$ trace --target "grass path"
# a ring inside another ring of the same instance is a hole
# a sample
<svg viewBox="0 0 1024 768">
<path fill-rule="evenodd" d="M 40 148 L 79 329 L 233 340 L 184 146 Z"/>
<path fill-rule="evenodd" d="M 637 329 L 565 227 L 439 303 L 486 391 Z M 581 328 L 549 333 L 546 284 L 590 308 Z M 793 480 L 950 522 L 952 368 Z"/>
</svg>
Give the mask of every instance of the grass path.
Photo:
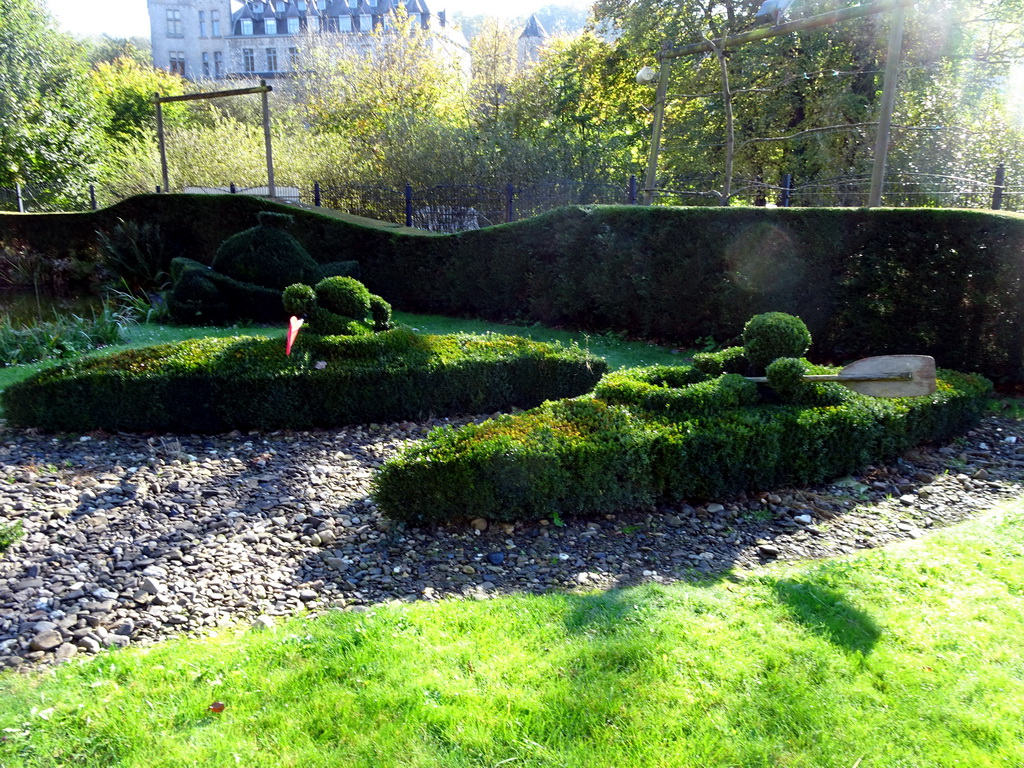
<svg viewBox="0 0 1024 768">
<path fill-rule="evenodd" d="M 113 653 L 40 676 L 0 675 L 0 766 L 248 766 L 555 766 L 576 768 L 774 766 L 809 768 L 980 767 L 1024 765 L 1024 656 L 1020 653 L 1024 611 L 1024 499 L 966 523 L 908 543 L 832 561 L 769 568 L 750 577 L 704 584 L 653 585 L 606 593 L 503 597 L 483 602 L 459 601 L 383 606 L 366 613 L 341 613 L 291 622 L 271 632 L 224 632 L 222 636 Z M 226 704 L 220 714 L 207 710 L 214 700 Z"/>
</svg>

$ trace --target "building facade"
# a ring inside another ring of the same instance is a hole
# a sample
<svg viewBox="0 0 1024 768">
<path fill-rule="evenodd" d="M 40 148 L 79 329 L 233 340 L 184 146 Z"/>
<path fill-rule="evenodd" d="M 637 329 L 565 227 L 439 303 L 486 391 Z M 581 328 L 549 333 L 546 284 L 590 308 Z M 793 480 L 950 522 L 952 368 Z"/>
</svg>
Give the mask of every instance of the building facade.
<svg viewBox="0 0 1024 768">
<path fill-rule="evenodd" d="M 461 32 L 448 26 L 445 11 L 433 15 L 423 0 L 244 0 L 148 0 L 154 65 L 192 80 L 238 78 L 273 78 L 287 76 L 299 70 L 302 39 L 312 33 L 364 36 L 376 29 L 391 27 L 397 6 L 404 8 L 410 22 L 435 33 L 438 43 L 459 60 L 463 69 L 469 71 L 469 46 Z"/>
</svg>

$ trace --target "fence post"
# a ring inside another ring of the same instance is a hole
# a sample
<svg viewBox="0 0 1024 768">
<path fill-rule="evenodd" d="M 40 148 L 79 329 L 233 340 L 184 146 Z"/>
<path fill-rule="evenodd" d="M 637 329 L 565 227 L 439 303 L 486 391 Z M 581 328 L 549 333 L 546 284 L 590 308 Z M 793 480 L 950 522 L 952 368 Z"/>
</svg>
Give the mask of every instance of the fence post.
<svg viewBox="0 0 1024 768">
<path fill-rule="evenodd" d="M 97 202 L 94 183 L 89 185 L 90 206 L 91 210 L 97 210 Z"/>
<path fill-rule="evenodd" d="M 514 192 L 514 187 L 512 183 L 508 183 L 506 189 L 506 221 L 510 223 L 514 221 L 514 208 L 513 204 Z"/>
<path fill-rule="evenodd" d="M 792 180 L 792 175 L 787 173 L 783 175 L 782 184 L 782 189 L 780 203 L 780 207 L 790 207 L 790 200 Z"/>
<path fill-rule="evenodd" d="M 230 182 L 230 184 L 229 189 L 231 194 L 233 194 L 237 193 L 237 189 L 236 186 L 234 182 Z"/>
<path fill-rule="evenodd" d="M 996 169 L 992 198 L 992 210 L 1000 210 L 1002 205 L 1005 177 L 1005 166 L 1001 162 Z"/>
<path fill-rule="evenodd" d="M 637 205 L 637 179 L 635 173 L 629 177 L 628 194 L 628 203 L 631 205 Z"/>
<path fill-rule="evenodd" d="M 412 194 L 413 192 L 411 184 L 407 183 L 405 186 L 405 227 L 412 227 Z"/>
<path fill-rule="evenodd" d="M 320 185 L 317 180 L 314 184 L 314 205 L 317 207 L 321 207 L 321 190 Z"/>
<path fill-rule="evenodd" d="M 25 213 L 24 206 L 24 201 L 23 197 L 22 188 L 20 182 L 16 182 L 16 194 L 18 213 Z"/>
</svg>

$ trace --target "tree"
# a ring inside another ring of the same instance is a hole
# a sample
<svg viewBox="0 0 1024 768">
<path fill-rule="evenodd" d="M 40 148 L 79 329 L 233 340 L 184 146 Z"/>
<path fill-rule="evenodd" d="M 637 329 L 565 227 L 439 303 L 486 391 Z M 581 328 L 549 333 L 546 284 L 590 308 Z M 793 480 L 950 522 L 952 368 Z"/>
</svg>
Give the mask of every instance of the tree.
<svg viewBox="0 0 1024 768">
<path fill-rule="evenodd" d="M 55 194 L 52 205 L 59 206 L 86 197 L 88 183 L 93 180 L 101 147 L 97 127 L 96 106 L 89 93 L 84 56 L 72 39 L 58 31 L 38 0 L 5 0 L 0 17 L 0 156 L 0 186 L 31 182 Z"/>
<path fill-rule="evenodd" d="M 135 58 L 121 57 L 109 62 L 100 62 L 90 74 L 91 89 L 99 104 L 103 121 L 103 129 L 109 139 L 118 142 L 125 142 L 153 136 L 155 129 L 155 107 L 152 96 L 156 93 L 167 96 L 180 95 L 184 92 L 182 78 L 147 64 L 140 64 Z M 185 120 L 188 108 L 176 103 L 164 105 L 163 114 L 166 125 L 172 126 Z"/>
</svg>

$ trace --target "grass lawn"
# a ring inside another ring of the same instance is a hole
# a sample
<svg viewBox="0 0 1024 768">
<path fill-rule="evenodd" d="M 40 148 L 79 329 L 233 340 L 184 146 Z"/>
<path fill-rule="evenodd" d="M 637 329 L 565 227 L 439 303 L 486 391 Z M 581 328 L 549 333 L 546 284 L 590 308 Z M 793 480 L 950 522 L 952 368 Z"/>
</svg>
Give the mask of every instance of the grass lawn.
<svg viewBox="0 0 1024 768">
<path fill-rule="evenodd" d="M 271 632 L 225 631 L 218 637 L 115 652 L 42 675 L 0 675 L 0 766 L 139 766 L 552 766 L 585 768 L 747 766 L 864 768 L 1024 766 L 1024 656 L 1020 653 L 1024 611 L 1024 501 L 1016 501 L 983 517 L 922 539 L 833 561 L 773 567 L 741 580 L 635 588 L 600 594 L 514 595 L 483 601 L 401 604 L 290 622 Z M 207 709 L 216 700 L 226 705 L 218 714 Z"/>
</svg>

